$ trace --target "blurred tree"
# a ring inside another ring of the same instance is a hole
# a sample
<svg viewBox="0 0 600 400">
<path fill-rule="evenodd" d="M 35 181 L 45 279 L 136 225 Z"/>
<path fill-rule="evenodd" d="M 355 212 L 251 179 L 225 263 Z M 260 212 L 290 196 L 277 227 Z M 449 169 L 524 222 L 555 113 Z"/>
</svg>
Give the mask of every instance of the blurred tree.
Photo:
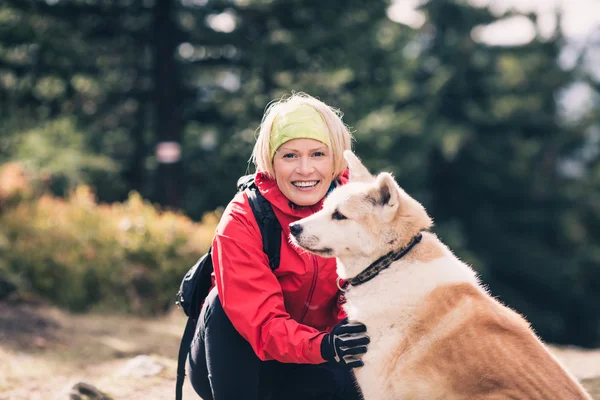
<svg viewBox="0 0 600 400">
<path fill-rule="evenodd" d="M 141 73 L 147 66 L 140 65 L 139 61 L 144 59 L 137 46 L 147 28 L 138 2 L 129 6 L 103 2 L 82 2 L 69 0 L 53 2 L 34 0 L 17 1 L 9 0 L 0 4 L 0 94 L 5 101 L 1 106 L 0 119 L 12 121 L 9 129 L 13 132 L 22 132 L 60 116 L 75 117 L 72 121 L 85 132 L 81 153 L 97 154 L 101 153 L 115 160 L 111 169 L 117 168 L 120 174 L 93 174 L 93 182 L 104 201 L 111 201 L 125 198 L 129 188 L 138 189 L 141 185 L 139 174 L 144 171 L 142 156 L 132 157 L 140 154 L 140 139 L 144 134 L 145 118 L 140 118 L 142 99 L 147 97 L 149 81 Z M 55 158 L 60 162 L 61 148 Z"/>
<path fill-rule="evenodd" d="M 185 102 L 184 110 L 186 123 L 183 140 L 185 181 L 189 182 L 183 207 L 196 219 L 204 211 L 227 203 L 235 191 L 235 180 L 249 169 L 247 164 L 263 111 L 269 102 L 293 91 L 304 91 L 345 112 L 347 123 L 354 126 L 373 111 L 383 107 L 389 101 L 394 69 L 392 51 L 407 40 L 398 33 L 403 29 L 386 17 L 388 1 L 311 1 L 286 0 L 274 2 L 259 1 L 237 2 L 208 1 L 204 2 L 184 2 L 179 15 L 180 26 L 187 38 L 178 48 L 184 87 L 196 97 Z"/>
<path fill-rule="evenodd" d="M 591 327 L 586 333 L 588 343 L 598 343 L 600 303 L 600 220 L 600 72 L 597 67 L 600 56 L 600 27 L 597 27 L 584 47 L 578 66 L 581 82 L 591 89 L 589 102 L 591 106 L 583 111 L 584 115 L 572 122 L 573 128 L 580 131 L 584 134 L 584 141 L 572 151 L 566 161 L 576 166 L 575 170 L 581 171 L 574 181 L 576 188 L 571 190 L 570 197 L 574 205 L 567 220 L 569 234 L 576 242 L 576 261 L 580 268 L 581 279 L 585 284 L 586 293 L 584 310 L 593 316 L 590 320 Z M 580 314 L 583 319 L 588 316 L 577 310 L 576 314 Z M 575 335 L 579 332 L 571 332 Z"/>
<path fill-rule="evenodd" d="M 578 198 L 573 196 L 576 185 L 563 171 L 565 157 L 584 142 L 583 131 L 561 124 L 556 98 L 577 78 L 574 71 L 561 68 L 557 60 L 564 42 L 559 25 L 551 38 L 545 39 L 538 34 L 531 42 L 520 46 L 491 46 L 477 40 L 475 28 L 495 21 L 496 17 L 487 9 L 468 6 L 463 0 L 430 0 L 420 8 L 427 14 L 430 37 L 421 56 L 421 68 L 415 76 L 416 85 L 425 92 L 419 103 L 425 113 L 424 130 L 437 143 L 429 154 L 430 194 L 430 211 L 436 218 L 442 237 L 452 244 L 454 233 L 459 232 L 458 252 L 474 264 L 495 295 L 527 316 L 543 339 L 559 343 L 575 343 L 589 346 L 599 344 L 600 315 L 596 306 L 597 295 L 588 278 L 592 270 L 577 259 L 578 238 L 568 229 L 573 220 L 570 214 Z M 527 15 L 533 25 L 537 24 L 535 15 Z M 461 252 L 468 247 L 472 253 Z"/>
<path fill-rule="evenodd" d="M 8 54 L 20 46 L 31 51 L 22 56 L 17 83 L 2 92 L 19 111 L 37 107 L 25 120 L 30 120 L 32 115 L 38 120 L 62 114 L 75 114 L 91 150 L 105 154 L 115 160 L 126 188 L 138 190 L 146 197 L 166 205 L 181 205 L 191 216 L 198 218 L 206 211 L 226 203 L 234 193 L 236 178 L 246 172 L 255 132 L 267 103 L 293 90 L 308 92 L 345 111 L 350 123 L 371 116 L 362 126 L 368 129 L 379 120 L 377 115 L 389 113 L 390 90 L 398 56 L 391 57 L 406 39 L 400 34 L 411 32 L 388 20 L 386 13 L 388 1 L 364 2 L 307 1 L 289 0 L 275 2 L 251 1 L 246 2 L 173 0 L 111 2 L 66 0 L 51 2 L 40 0 L 9 0 L 1 9 L 7 26 L 0 34 Z M 182 163 L 159 164 L 153 154 L 156 144 L 163 141 L 182 143 Z M 51 75 L 47 97 L 32 99 L 36 92 L 30 87 L 18 91 L 14 88 L 29 80 L 37 80 Z M 123 199 L 126 192 L 94 181 L 101 200 Z M 0 73 L 11 78 L 17 69 L 14 64 L 5 64 Z M 12 31 L 23 32 L 17 40 Z"/>
<path fill-rule="evenodd" d="M 90 153 L 85 147 L 84 134 L 80 131 L 76 130 L 72 121 L 65 118 L 44 122 L 40 127 L 18 133 L 11 141 L 11 153 L 30 171 L 35 171 L 40 184 L 53 193 L 65 196 L 78 185 L 85 184 L 98 175 L 103 175 L 110 179 L 115 177 L 117 169 L 113 160 L 105 156 Z"/>
<path fill-rule="evenodd" d="M 156 0 L 153 8 L 152 19 L 153 40 L 149 43 L 153 56 L 154 86 L 152 110 L 154 114 L 155 132 L 155 143 L 171 142 L 176 145 L 180 145 L 183 134 L 183 115 L 181 106 L 187 99 L 183 97 L 180 81 L 179 65 L 175 57 L 176 49 L 182 38 L 176 22 L 177 2 L 173 0 Z M 182 172 L 180 159 L 176 158 L 167 162 L 158 157 L 155 198 L 162 204 L 172 207 L 179 207 L 182 193 L 182 180 L 180 179 Z"/>
</svg>

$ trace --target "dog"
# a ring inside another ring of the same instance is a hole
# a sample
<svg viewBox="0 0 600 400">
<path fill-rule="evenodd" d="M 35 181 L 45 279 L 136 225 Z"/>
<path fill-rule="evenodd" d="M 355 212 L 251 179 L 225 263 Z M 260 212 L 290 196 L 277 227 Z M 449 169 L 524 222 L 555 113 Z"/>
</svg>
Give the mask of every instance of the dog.
<svg viewBox="0 0 600 400">
<path fill-rule="evenodd" d="M 296 246 L 320 256 L 337 258 L 338 287 L 345 292 L 344 310 L 350 320 L 363 322 L 371 339 L 368 351 L 363 357 L 364 366 L 353 370 L 365 400 L 410 399 L 434 400 L 483 399 L 489 400 L 510 399 L 548 400 L 591 399 L 581 385 L 555 359 L 522 316 L 494 299 L 481 284 L 475 272 L 458 258 L 429 230 L 434 225 L 424 207 L 399 187 L 392 175 L 385 171 L 374 177 L 350 150 L 343 153 L 350 171 L 350 182 L 332 191 L 324 202 L 322 210 L 295 223 L 289 238 Z"/>
</svg>

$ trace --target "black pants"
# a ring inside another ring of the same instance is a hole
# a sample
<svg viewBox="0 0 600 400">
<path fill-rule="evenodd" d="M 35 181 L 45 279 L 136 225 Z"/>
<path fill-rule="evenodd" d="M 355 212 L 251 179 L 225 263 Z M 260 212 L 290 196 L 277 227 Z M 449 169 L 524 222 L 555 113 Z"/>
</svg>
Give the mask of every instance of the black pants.
<svg viewBox="0 0 600 400">
<path fill-rule="evenodd" d="M 215 288 L 213 289 L 207 298 L 202 310 L 188 360 L 187 375 L 196 392 L 205 400 L 307 400 L 311 399 L 328 400 L 358 400 L 362 398 L 356 385 L 352 371 L 344 367 L 330 364 L 288 364 L 275 361 L 261 361 L 256 355 L 250 345 L 235 329 L 223 310 Z"/>
</svg>

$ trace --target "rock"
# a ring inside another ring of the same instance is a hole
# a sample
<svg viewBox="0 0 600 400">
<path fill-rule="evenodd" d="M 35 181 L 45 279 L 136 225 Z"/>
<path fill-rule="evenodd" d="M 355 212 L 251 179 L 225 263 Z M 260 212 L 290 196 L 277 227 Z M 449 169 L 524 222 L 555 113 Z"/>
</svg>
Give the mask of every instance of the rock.
<svg viewBox="0 0 600 400">
<path fill-rule="evenodd" d="M 0 275 L 0 300 L 8 299 L 17 289 L 16 285 L 10 280 L 6 277 Z M 0 274 L 2 273 L 0 270 Z"/>
<path fill-rule="evenodd" d="M 120 370 L 117 375 L 123 376 L 144 377 L 153 376 L 159 374 L 165 368 L 163 364 L 151 357 L 146 355 L 140 355 L 136 357 L 127 361 L 125 365 Z"/>
<path fill-rule="evenodd" d="M 112 398 L 101 391 L 94 386 L 90 384 L 83 382 L 79 382 L 72 387 L 69 393 L 69 400 L 112 400 Z"/>
</svg>

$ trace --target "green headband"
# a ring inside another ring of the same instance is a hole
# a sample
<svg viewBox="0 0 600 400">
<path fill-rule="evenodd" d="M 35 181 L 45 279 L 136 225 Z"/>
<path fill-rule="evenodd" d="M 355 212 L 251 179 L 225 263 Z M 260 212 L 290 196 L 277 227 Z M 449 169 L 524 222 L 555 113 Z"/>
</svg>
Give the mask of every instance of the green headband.
<svg viewBox="0 0 600 400">
<path fill-rule="evenodd" d="M 301 138 L 312 139 L 319 141 L 330 147 L 329 132 L 328 128 L 320 113 L 312 107 L 304 103 L 289 110 L 283 111 L 276 116 L 271 130 L 270 139 L 270 156 L 272 160 L 277 149 L 282 145 L 288 141 Z"/>
</svg>

